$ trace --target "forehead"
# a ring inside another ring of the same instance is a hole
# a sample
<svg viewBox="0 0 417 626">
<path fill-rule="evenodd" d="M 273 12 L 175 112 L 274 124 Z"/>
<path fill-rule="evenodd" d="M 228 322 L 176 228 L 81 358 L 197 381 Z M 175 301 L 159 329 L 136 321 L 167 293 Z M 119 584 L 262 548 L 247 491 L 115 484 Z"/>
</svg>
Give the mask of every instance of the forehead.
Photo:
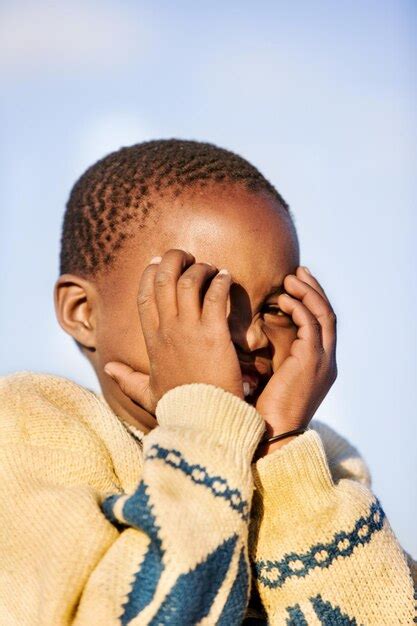
<svg viewBox="0 0 417 626">
<path fill-rule="evenodd" d="M 188 250 L 196 257 L 196 262 L 211 262 L 220 268 L 225 266 L 232 274 L 233 280 L 252 290 L 255 297 L 270 290 L 272 284 L 279 284 L 288 273 L 294 272 L 299 263 L 299 249 L 297 235 L 286 211 L 271 194 L 264 192 L 256 192 L 248 191 L 240 185 L 216 185 L 208 189 L 198 189 L 178 197 L 160 217 L 158 238 L 152 244 L 158 248 L 158 254 L 172 247 Z"/>
<path fill-rule="evenodd" d="M 172 247 L 192 252 L 198 262 L 210 262 L 219 268 L 226 267 L 231 273 L 234 282 L 240 284 L 248 293 L 253 302 L 262 300 L 273 286 L 281 284 L 286 275 L 294 272 L 299 263 L 299 249 L 297 235 L 285 209 L 269 193 L 246 191 L 241 184 L 217 184 L 202 188 L 197 186 L 177 196 L 167 195 L 154 199 L 154 206 L 146 228 L 139 228 L 135 236 L 120 253 L 115 269 L 99 281 L 102 290 L 117 296 L 136 290 L 139 276 L 152 257 L 163 254 Z"/>
</svg>

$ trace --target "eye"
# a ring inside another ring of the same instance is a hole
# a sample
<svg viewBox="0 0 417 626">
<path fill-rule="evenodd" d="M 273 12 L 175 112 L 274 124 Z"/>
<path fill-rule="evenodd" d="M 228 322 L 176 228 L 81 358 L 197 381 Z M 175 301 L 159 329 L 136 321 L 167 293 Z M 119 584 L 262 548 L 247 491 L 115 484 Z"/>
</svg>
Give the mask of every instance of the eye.
<svg viewBox="0 0 417 626">
<path fill-rule="evenodd" d="M 267 314 L 269 314 L 273 315 L 277 317 L 281 317 L 282 316 L 287 317 L 287 314 L 280 309 L 277 305 L 268 305 L 268 304 L 264 306 L 262 310 Z"/>
</svg>

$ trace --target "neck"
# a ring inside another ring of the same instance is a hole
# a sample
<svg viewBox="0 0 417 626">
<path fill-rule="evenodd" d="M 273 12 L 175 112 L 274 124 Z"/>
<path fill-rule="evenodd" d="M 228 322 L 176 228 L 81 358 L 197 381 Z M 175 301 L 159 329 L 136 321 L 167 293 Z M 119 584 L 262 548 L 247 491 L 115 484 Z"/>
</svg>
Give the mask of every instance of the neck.
<svg viewBox="0 0 417 626">
<path fill-rule="evenodd" d="M 130 399 L 129 401 L 132 405 L 132 411 L 130 411 L 120 402 L 113 396 L 106 394 L 106 391 L 102 391 L 101 396 L 102 398 L 114 413 L 125 422 L 133 426 L 146 435 L 158 425 L 155 417 L 151 414 L 131 401 Z"/>
</svg>

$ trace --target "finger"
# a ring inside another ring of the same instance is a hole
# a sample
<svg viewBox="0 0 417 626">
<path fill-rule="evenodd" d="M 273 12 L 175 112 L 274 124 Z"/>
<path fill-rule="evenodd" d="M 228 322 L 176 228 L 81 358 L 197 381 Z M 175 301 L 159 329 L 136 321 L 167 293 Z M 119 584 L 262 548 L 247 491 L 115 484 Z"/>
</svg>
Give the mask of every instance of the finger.
<svg viewBox="0 0 417 626">
<path fill-rule="evenodd" d="M 120 362 L 109 362 L 104 367 L 105 373 L 111 377 L 119 386 L 126 395 L 136 402 L 147 408 L 144 404 L 146 400 L 145 390 L 149 387 L 149 375 L 144 374 L 136 371 L 128 365 Z"/>
<path fill-rule="evenodd" d="M 201 322 L 209 325 L 213 325 L 222 321 L 228 329 L 227 320 L 227 306 L 231 283 L 232 283 L 231 274 L 224 268 L 219 270 L 218 274 L 213 278 L 204 298 L 202 314 L 201 315 Z"/>
<path fill-rule="evenodd" d="M 288 292 L 300 300 L 317 319 L 321 327 L 322 344 L 326 353 L 330 353 L 335 349 L 336 341 L 336 317 L 332 308 L 327 299 L 322 296 L 312 285 L 308 284 L 299 278 L 293 275 L 288 275 L 284 280 L 285 287 Z"/>
<path fill-rule="evenodd" d="M 139 314 L 142 327 L 142 331 L 146 342 L 157 331 L 159 323 L 159 319 L 157 306 L 155 298 L 154 285 L 154 280 L 161 257 L 154 257 L 146 267 L 141 276 L 138 289 L 137 304 Z"/>
<path fill-rule="evenodd" d="M 183 271 L 186 267 L 195 261 L 195 257 L 186 251 L 178 249 L 170 249 L 164 254 L 155 274 L 154 283 L 155 299 L 159 318 L 160 326 L 178 315 L 177 290 L 177 282 Z"/>
<path fill-rule="evenodd" d="M 308 271 L 306 271 L 305 266 L 299 266 L 296 271 L 296 274 L 300 279 L 309 284 L 321 294 L 323 298 L 327 301 L 328 305 L 331 306 L 330 302 L 323 288 L 315 277 Z"/>
<path fill-rule="evenodd" d="M 177 292 L 178 314 L 181 317 L 188 320 L 192 323 L 200 320 L 201 316 L 203 296 L 203 291 L 207 284 L 208 280 L 217 274 L 217 268 L 207 263 L 193 263 L 180 277 L 177 284 Z"/>
<path fill-rule="evenodd" d="M 297 334 L 297 338 L 307 343 L 309 347 L 316 354 L 323 354 L 322 333 L 321 326 L 318 320 L 303 303 L 287 294 L 280 294 L 278 301 L 280 308 L 291 316 L 294 322 L 298 327 Z"/>
</svg>

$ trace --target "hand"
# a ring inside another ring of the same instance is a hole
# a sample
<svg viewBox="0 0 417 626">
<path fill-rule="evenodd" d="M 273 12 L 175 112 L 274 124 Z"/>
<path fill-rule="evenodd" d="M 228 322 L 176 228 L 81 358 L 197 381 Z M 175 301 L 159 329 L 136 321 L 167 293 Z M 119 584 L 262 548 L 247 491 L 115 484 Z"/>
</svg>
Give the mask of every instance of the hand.
<svg viewBox="0 0 417 626">
<path fill-rule="evenodd" d="M 152 263 L 145 268 L 140 281 L 138 297 L 138 310 L 150 363 L 150 375 L 135 371 L 129 365 L 118 362 L 108 362 L 104 370 L 117 382 L 124 393 L 153 415 L 159 400 L 167 391 L 177 386 L 190 383 L 208 383 L 222 388 L 244 399 L 242 376 L 238 359 L 231 337 L 227 321 L 227 305 L 231 281 L 230 273 L 219 274 L 213 265 L 202 263 L 194 263 L 196 257 L 180 249 L 169 249 L 160 262 Z M 202 293 L 208 279 L 212 279 L 203 297 Z"/>
<path fill-rule="evenodd" d="M 325 293 L 316 279 L 302 268 L 298 267 L 295 275 L 289 273 L 284 280 L 284 287 L 289 294 L 281 294 L 277 300 L 281 310 L 290 315 L 298 327 L 297 336 L 291 346 L 290 354 L 273 375 L 258 398 L 255 407 L 266 420 L 266 432 L 271 436 L 299 428 L 306 428 L 320 404 L 337 378 L 336 349 L 336 316 Z M 269 451 L 289 442 L 289 437 L 275 443 L 269 444 Z"/>
</svg>

